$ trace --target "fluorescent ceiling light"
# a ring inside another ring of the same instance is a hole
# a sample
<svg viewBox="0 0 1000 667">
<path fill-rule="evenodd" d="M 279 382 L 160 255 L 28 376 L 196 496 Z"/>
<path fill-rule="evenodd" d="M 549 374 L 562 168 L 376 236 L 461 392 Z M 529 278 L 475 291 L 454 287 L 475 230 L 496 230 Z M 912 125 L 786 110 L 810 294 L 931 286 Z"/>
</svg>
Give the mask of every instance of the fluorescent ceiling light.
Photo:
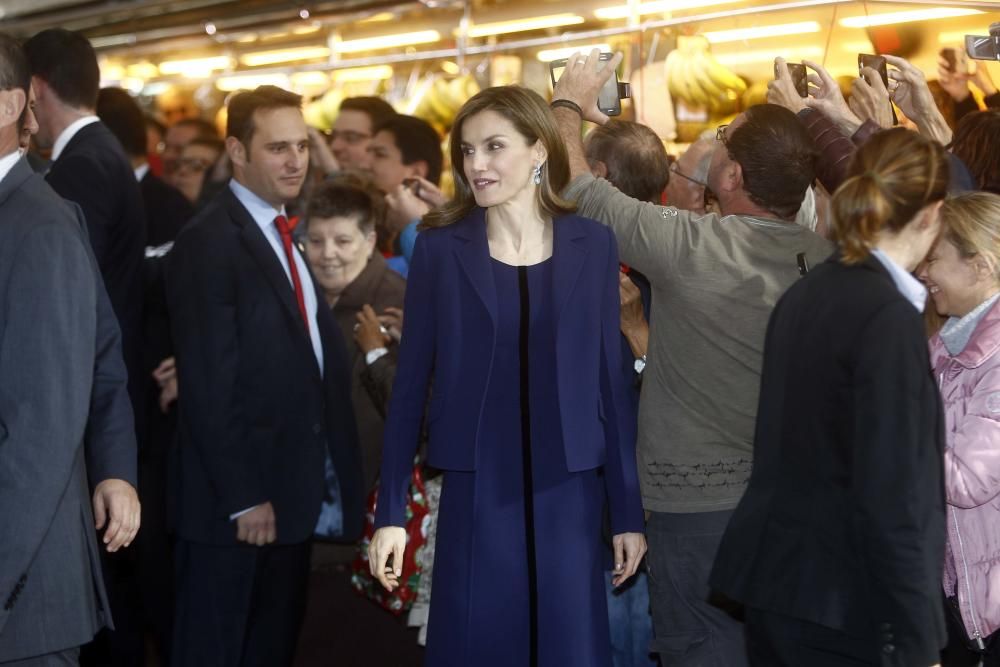
<svg viewBox="0 0 1000 667">
<path fill-rule="evenodd" d="M 823 56 L 823 49 L 815 46 L 807 46 L 809 47 L 754 50 L 750 51 L 742 50 L 730 53 L 712 54 L 719 63 L 730 67 L 750 63 L 773 62 L 776 57 L 782 57 L 789 61 L 800 61 L 804 59 L 814 60 Z"/>
<path fill-rule="evenodd" d="M 126 72 L 128 77 L 147 79 L 154 78 L 159 75 L 159 69 L 154 65 L 147 61 L 131 64 L 126 67 Z"/>
<path fill-rule="evenodd" d="M 724 4 L 730 4 L 742 2 L 744 0 L 660 0 L 660 1 L 641 3 L 637 8 L 637 14 L 642 15 L 661 13 L 667 13 L 675 11 Z M 630 10 L 628 5 L 617 5 L 594 10 L 595 17 L 604 20 L 624 19 L 630 17 Z"/>
<path fill-rule="evenodd" d="M 596 48 L 602 52 L 611 52 L 611 47 L 607 44 L 594 44 L 546 50 L 538 52 L 537 59 L 542 62 L 550 62 L 556 60 L 567 58 L 577 52 L 588 54 L 592 49 Z"/>
<path fill-rule="evenodd" d="M 341 53 L 351 53 L 437 42 L 441 39 L 440 33 L 434 30 L 422 31 L 343 41 L 334 43 L 334 48 Z"/>
<path fill-rule="evenodd" d="M 180 75 L 191 78 L 204 78 L 210 75 L 213 71 L 226 69 L 232 66 L 232 59 L 228 56 L 216 56 L 212 57 L 167 61 L 161 62 L 158 67 L 161 74 L 168 75 Z"/>
<path fill-rule="evenodd" d="M 338 83 L 364 81 L 373 81 L 390 79 L 393 75 L 393 68 L 387 65 L 338 70 L 333 73 L 333 80 Z"/>
<path fill-rule="evenodd" d="M 740 41 L 781 36 L 821 32 L 821 28 L 818 22 L 810 21 L 797 23 L 772 25 L 750 28 L 719 31 L 702 33 L 704 37 L 711 43 L 719 43 Z"/>
<path fill-rule="evenodd" d="M 325 87 L 330 85 L 330 77 L 327 73 L 318 71 L 311 71 L 309 72 L 299 72 L 291 74 L 291 83 L 297 87 Z"/>
<path fill-rule="evenodd" d="M 102 81 L 118 82 L 126 76 L 126 68 L 119 64 L 111 64 L 105 63 L 100 66 L 100 77 Z"/>
<path fill-rule="evenodd" d="M 472 38 L 477 38 L 503 34 L 581 24 L 586 20 L 581 16 L 569 13 L 480 24 L 472 25 L 468 28 L 467 35 Z M 456 30 L 455 35 L 460 31 Z"/>
<path fill-rule="evenodd" d="M 293 35 L 299 35 L 312 34 L 318 32 L 321 28 L 320 24 L 315 23 L 311 25 L 297 27 L 292 30 Z"/>
<path fill-rule="evenodd" d="M 282 74 L 260 74 L 258 75 L 241 75 L 221 77 L 215 81 L 215 85 L 220 91 L 229 92 L 240 90 L 251 90 L 262 85 L 273 85 L 286 90 L 290 88 L 289 76 Z"/>
<path fill-rule="evenodd" d="M 857 16 L 844 18 L 839 21 L 841 26 L 849 28 L 861 28 L 911 22 L 969 16 L 983 13 L 982 11 L 973 9 L 953 7 L 938 7 L 927 9 L 895 12 L 865 16 Z"/>
<path fill-rule="evenodd" d="M 330 54 L 330 48 L 323 46 L 302 47 L 249 53 L 240 56 L 240 60 L 243 64 L 251 67 L 268 65 L 320 58 L 328 58 Z"/>
<path fill-rule="evenodd" d="M 967 31 L 959 31 L 957 32 L 948 32 L 940 33 L 938 37 L 938 41 L 940 44 L 953 45 L 963 45 L 965 36 L 971 32 Z"/>
<path fill-rule="evenodd" d="M 358 23 L 375 23 L 380 22 L 391 21 L 396 18 L 395 14 L 391 12 L 381 12 L 362 20 L 358 21 Z"/>
<path fill-rule="evenodd" d="M 873 44 L 868 40 L 863 40 L 859 41 L 848 41 L 840 43 L 840 49 L 845 52 L 859 54 L 870 53 L 874 52 Z"/>
</svg>

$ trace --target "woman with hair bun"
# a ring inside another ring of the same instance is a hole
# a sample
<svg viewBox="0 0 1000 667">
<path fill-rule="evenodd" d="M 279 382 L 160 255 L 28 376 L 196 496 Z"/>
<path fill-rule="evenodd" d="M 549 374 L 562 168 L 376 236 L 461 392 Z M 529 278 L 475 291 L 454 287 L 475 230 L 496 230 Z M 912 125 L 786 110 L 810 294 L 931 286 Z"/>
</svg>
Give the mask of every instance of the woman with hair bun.
<svg viewBox="0 0 1000 667">
<path fill-rule="evenodd" d="M 619 585 L 633 575 L 646 549 L 635 459 L 635 423 L 621 369 L 618 257 L 614 234 L 600 223 L 574 215 L 572 204 L 558 196 L 569 181 L 569 160 L 549 107 L 539 95 L 521 87 L 488 88 L 470 99 L 458 113 L 450 136 L 456 198 L 423 218 L 409 274 L 399 361 L 386 424 L 376 525 L 368 556 L 372 572 L 389 591 L 397 586 L 405 543 L 404 500 L 431 380 L 434 384 L 427 418 L 429 465 L 444 471 L 439 513 L 425 665 L 436 667 L 609 667 L 611 658 L 601 533 L 603 507 L 607 498 L 615 549 L 614 584 Z"/>
<path fill-rule="evenodd" d="M 789 289 L 774 310 L 768 326 L 755 439 L 754 466 L 748 489 L 730 521 L 714 566 L 712 582 L 716 590 L 745 605 L 748 648 L 752 665 L 883 665 L 923 667 L 937 664 L 946 637 L 941 599 L 941 570 L 945 538 L 942 413 L 938 392 L 931 374 L 922 315 L 927 290 L 911 274 L 933 246 L 941 227 L 939 213 L 949 180 L 947 156 L 939 145 L 901 128 L 878 133 L 855 154 L 846 180 L 832 198 L 832 213 L 840 250 Z"/>
<path fill-rule="evenodd" d="M 944 454 L 944 473 L 947 508 L 947 542 L 943 581 L 951 641 L 944 662 L 945 666 L 980 664 L 990 667 L 1000 666 L 1000 643 L 996 638 L 1000 620 L 1000 538 L 1000 342 L 1000 195 L 976 191 L 950 199 L 941 208 L 946 230 L 918 275 L 928 288 L 936 312 L 949 319 L 931 341 L 931 360 L 944 403 L 947 445 Z"/>
</svg>

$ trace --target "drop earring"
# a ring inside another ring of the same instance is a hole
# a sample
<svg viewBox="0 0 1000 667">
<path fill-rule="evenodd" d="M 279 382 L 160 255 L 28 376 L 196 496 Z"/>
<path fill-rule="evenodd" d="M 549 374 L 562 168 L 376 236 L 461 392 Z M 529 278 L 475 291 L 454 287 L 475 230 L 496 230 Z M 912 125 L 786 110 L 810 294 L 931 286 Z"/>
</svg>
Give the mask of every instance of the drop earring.
<svg viewBox="0 0 1000 667">
<path fill-rule="evenodd" d="M 540 164 L 536 164 L 533 170 L 533 182 L 536 186 L 541 184 L 541 175 L 542 165 Z"/>
</svg>

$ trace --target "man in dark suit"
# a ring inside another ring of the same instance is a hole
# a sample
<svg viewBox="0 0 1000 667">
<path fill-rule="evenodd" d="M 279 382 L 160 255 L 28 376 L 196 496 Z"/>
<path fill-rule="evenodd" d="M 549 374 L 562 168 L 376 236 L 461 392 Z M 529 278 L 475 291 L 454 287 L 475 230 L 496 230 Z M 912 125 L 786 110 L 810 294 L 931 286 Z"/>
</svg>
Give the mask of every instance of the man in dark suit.
<svg viewBox="0 0 1000 667">
<path fill-rule="evenodd" d="M 180 389 L 180 424 L 172 471 L 177 535 L 177 603 L 172 661 L 174 665 L 290 665 L 305 605 L 311 537 L 324 501 L 326 470 L 337 479 L 338 498 L 326 498 L 341 509 L 342 537 L 353 540 L 361 531 L 363 488 L 343 341 L 300 253 L 292 243 L 283 205 L 298 195 L 307 171 L 309 140 L 299 97 L 270 85 L 236 95 L 229 104 L 226 146 L 235 178 L 181 232 L 168 259 L 167 286 Z"/>
<path fill-rule="evenodd" d="M 45 178 L 60 196 L 79 205 L 83 211 L 90 241 L 121 331 L 121 343 L 128 374 L 128 390 L 135 421 L 133 437 L 87 439 L 86 448 L 87 465 L 94 491 L 95 514 L 102 515 L 100 508 L 106 506 L 111 524 L 121 521 L 138 526 L 139 503 L 137 494 L 135 434 L 142 434 L 144 426 L 142 393 L 141 346 L 142 285 L 140 272 L 144 249 L 145 221 L 139 189 L 130 166 L 117 140 L 94 116 L 100 74 L 94 50 L 83 36 L 59 28 L 41 32 L 27 41 L 24 47 L 31 70 L 39 129 L 35 139 L 39 146 L 52 148 L 52 164 Z M 122 623 L 134 617 L 130 599 L 129 567 L 127 554 L 118 554 L 107 570 L 112 601 L 120 625 L 115 642 L 131 635 L 130 645 L 122 650 L 131 653 L 133 663 L 142 654 L 141 640 Z"/>
<path fill-rule="evenodd" d="M 90 505 L 83 445 L 91 406 L 91 395 L 99 381 L 94 375 L 100 340 L 99 329 L 101 280 L 87 242 L 80 210 L 61 199 L 27 164 L 18 151 L 18 133 L 25 122 L 30 76 L 26 59 L 16 41 L 0 33 L 0 267 L 0 312 L 5 313 L 0 338 L 0 508 L 0 664 L 37 667 L 76 664 L 79 646 L 90 640 L 99 629 L 110 623 Z"/>
</svg>

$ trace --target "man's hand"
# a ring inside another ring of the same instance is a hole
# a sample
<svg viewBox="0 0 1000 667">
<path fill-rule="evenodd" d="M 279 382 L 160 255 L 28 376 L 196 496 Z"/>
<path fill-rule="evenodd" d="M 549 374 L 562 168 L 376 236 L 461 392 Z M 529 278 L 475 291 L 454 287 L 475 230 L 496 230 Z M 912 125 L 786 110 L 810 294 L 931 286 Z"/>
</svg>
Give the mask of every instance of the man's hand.
<svg viewBox="0 0 1000 667">
<path fill-rule="evenodd" d="M 767 102 L 785 107 L 794 113 L 797 113 L 806 107 L 805 99 L 798 94 L 784 58 L 778 57 L 775 61 L 776 78 L 768 83 Z"/>
<path fill-rule="evenodd" d="M 937 72 L 939 84 L 952 98 L 956 102 L 963 102 L 971 93 L 969 86 L 968 61 L 964 48 L 955 48 L 954 52 L 956 56 L 955 72 L 949 71 L 948 61 L 939 55 Z"/>
<path fill-rule="evenodd" d="M 861 70 L 861 75 L 852 83 L 852 93 L 849 106 L 856 116 L 864 120 L 871 120 L 884 130 L 893 127 L 893 121 L 889 91 L 883 83 L 880 74 L 874 68 L 866 67 Z"/>
<path fill-rule="evenodd" d="M 624 533 L 613 536 L 613 546 L 615 561 L 614 577 L 612 582 L 615 587 L 619 586 L 635 574 L 640 563 L 647 550 L 646 540 L 642 533 Z"/>
<path fill-rule="evenodd" d="M 643 357 L 647 354 L 649 334 L 649 329 L 643 309 L 640 290 L 625 273 L 619 272 L 621 309 L 621 330 L 629 345 L 633 355 L 637 359 Z"/>
<path fill-rule="evenodd" d="M 850 138 L 862 124 L 861 120 L 850 110 L 837 83 L 822 66 L 814 62 L 804 60 L 803 64 L 816 73 L 809 73 L 808 79 L 811 86 L 810 91 L 811 97 L 804 99 L 806 105 L 819 111 L 836 124 L 843 133 Z"/>
<path fill-rule="evenodd" d="M 237 540 L 253 545 L 262 546 L 276 542 L 276 521 L 273 507 L 270 502 L 266 502 L 237 517 Z"/>
<path fill-rule="evenodd" d="M 103 538 L 106 550 L 111 554 L 123 547 L 128 547 L 134 539 L 139 529 L 141 521 L 141 508 L 135 488 L 126 481 L 118 479 L 108 479 L 99 483 L 95 489 L 92 501 L 96 528 L 99 532 L 107 525 Z"/>
<path fill-rule="evenodd" d="M 390 228 L 395 232 L 399 232 L 412 222 L 420 219 L 430 211 L 431 207 L 422 199 L 418 197 L 407 187 L 401 184 L 385 196 L 386 208 L 386 218 Z"/>
<path fill-rule="evenodd" d="M 161 362 L 159 366 L 154 370 L 152 374 L 160 389 L 159 405 L 162 412 L 167 413 L 171 404 L 177 400 L 178 394 L 178 389 L 175 359 L 174 357 L 169 357 Z"/>
<path fill-rule="evenodd" d="M 573 102 L 579 106 L 583 112 L 583 118 L 598 124 L 605 124 L 610 118 L 598 109 L 598 99 L 600 91 L 606 82 L 611 77 L 623 58 L 621 52 L 617 53 L 608 61 L 600 61 L 600 49 L 592 49 L 587 57 L 577 52 L 569 58 L 565 69 L 554 87 L 553 100 L 564 99 Z"/>
<path fill-rule="evenodd" d="M 951 131 L 937 106 L 929 89 L 923 72 L 903 58 L 889 55 L 885 55 L 886 62 L 894 67 L 888 71 L 892 98 L 903 113 L 918 126 L 922 135 L 946 145 L 951 141 Z"/>
<path fill-rule="evenodd" d="M 339 172 L 341 168 L 323 134 L 317 129 L 309 126 L 307 129 L 309 139 L 310 155 L 310 161 L 313 167 L 317 169 L 324 175 Z"/>
</svg>

